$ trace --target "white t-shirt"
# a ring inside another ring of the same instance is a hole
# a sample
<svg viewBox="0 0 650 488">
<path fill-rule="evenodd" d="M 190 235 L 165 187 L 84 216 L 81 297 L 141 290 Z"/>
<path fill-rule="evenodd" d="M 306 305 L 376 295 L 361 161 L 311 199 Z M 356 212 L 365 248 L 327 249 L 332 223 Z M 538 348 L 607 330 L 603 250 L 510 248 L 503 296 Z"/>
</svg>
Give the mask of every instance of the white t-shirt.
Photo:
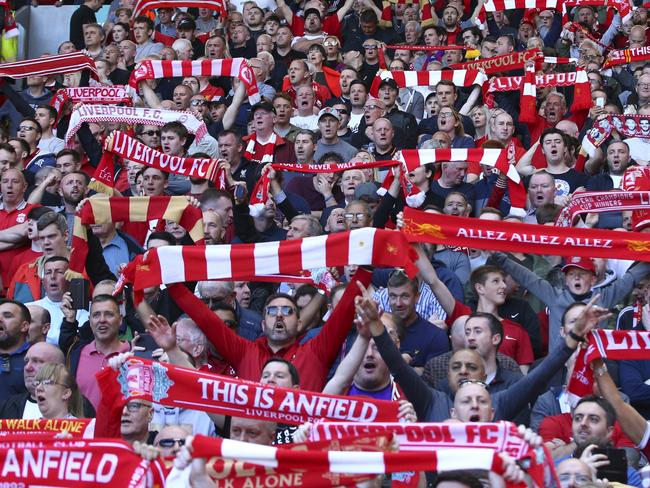
<svg viewBox="0 0 650 488">
<path fill-rule="evenodd" d="M 37 402 L 33 401 L 28 398 L 25 405 L 22 417 L 24 419 L 38 419 L 43 418 L 39 408 Z"/>
<path fill-rule="evenodd" d="M 308 129 L 314 131 L 318 130 L 318 115 L 310 115 L 308 116 L 295 116 L 290 119 L 290 123 L 302 129 Z"/>
<path fill-rule="evenodd" d="M 58 347 L 62 322 L 65 318 L 61 309 L 61 302 L 54 302 L 47 297 L 25 304 L 27 305 L 37 305 L 46 309 L 50 314 L 50 328 L 45 341 Z M 85 310 L 77 310 L 76 318 L 77 318 L 78 327 L 84 324 L 89 318 L 89 312 Z"/>
</svg>

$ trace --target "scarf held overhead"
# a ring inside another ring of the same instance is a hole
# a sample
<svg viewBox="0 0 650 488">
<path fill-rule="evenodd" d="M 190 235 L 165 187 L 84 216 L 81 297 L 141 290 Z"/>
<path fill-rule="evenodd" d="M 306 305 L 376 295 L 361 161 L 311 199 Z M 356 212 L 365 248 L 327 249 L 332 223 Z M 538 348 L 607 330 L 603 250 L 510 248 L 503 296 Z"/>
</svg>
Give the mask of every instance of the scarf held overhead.
<svg viewBox="0 0 650 488">
<path fill-rule="evenodd" d="M 434 86 L 443 80 L 452 81 L 456 87 L 468 87 L 475 85 L 483 86 L 488 79 L 487 75 L 477 70 L 457 70 L 435 71 L 394 71 L 380 70 L 374 77 L 370 92 L 373 96 L 377 96 L 379 85 L 382 80 L 393 79 L 399 88 L 409 88 L 421 86 Z"/>
<path fill-rule="evenodd" d="M 13 435 L 30 436 L 38 435 L 43 436 L 51 435 L 52 436 L 66 432 L 73 438 L 92 437 L 87 431 L 93 419 L 80 419 L 74 418 L 66 419 L 62 418 L 56 419 L 30 419 L 15 418 L 11 419 L 0 419 L 0 438 Z"/>
<path fill-rule="evenodd" d="M 202 214 L 201 210 L 191 205 L 185 196 L 155 196 L 151 197 L 127 197 L 89 198 L 75 215 L 73 231 L 72 248 L 70 259 L 70 270 L 78 274 L 83 271 L 88 253 L 87 232 L 86 225 L 122 222 L 146 222 L 156 219 L 172 220 L 184 228 L 196 244 L 203 245 L 204 241 Z"/>
<path fill-rule="evenodd" d="M 94 86 L 69 88 L 59 89 L 55 94 L 50 103 L 54 107 L 57 112 L 57 117 L 55 127 L 62 116 L 64 108 L 68 102 L 75 104 L 80 103 L 109 104 L 114 105 L 121 104 L 132 105 L 133 100 L 127 91 L 127 87 L 123 85 L 114 85 L 112 86 Z"/>
<path fill-rule="evenodd" d="M 410 242 L 425 242 L 479 249 L 508 252 L 521 252 L 523 248 L 528 253 L 542 255 L 597 257 L 634 260 L 635 261 L 650 261 L 650 238 L 647 234 L 632 232 L 622 232 L 597 229 L 582 229 L 497 221 L 491 221 L 445 215 L 434 215 L 405 207 L 404 214 L 405 226 L 403 230 Z"/>
<path fill-rule="evenodd" d="M 382 401 L 361 397 L 350 397 L 329 395 L 288 388 L 277 387 L 166 364 L 132 358 L 123 365 L 118 373 L 111 376 L 102 376 L 99 383 L 102 388 L 104 381 L 118 381 L 124 400 L 131 398 L 144 398 L 168 407 L 188 408 L 211 413 L 257 419 L 296 425 L 320 419 L 329 420 L 364 421 L 396 421 L 399 403 L 390 401 Z"/>
<path fill-rule="evenodd" d="M 134 6 L 134 11 L 132 17 L 134 19 L 138 16 L 144 14 L 149 11 L 161 8 L 169 8 L 174 9 L 190 7 L 206 8 L 217 12 L 220 17 L 227 17 L 227 9 L 224 1 L 220 0 L 137 0 Z"/>
<path fill-rule="evenodd" d="M 189 132 L 195 135 L 198 142 L 208 133 L 205 123 L 199 120 L 190 112 L 160 109 L 94 104 L 96 105 L 81 105 L 72 112 L 68 130 L 65 136 L 65 142 L 68 147 L 72 146 L 74 136 L 83 123 L 88 123 L 92 122 L 99 123 L 111 122 L 124 123 L 131 125 L 137 124 L 162 126 L 170 122 L 177 121 L 183 124 Z"/>
<path fill-rule="evenodd" d="M 650 60 L 650 46 L 645 46 L 631 49 L 614 50 L 610 51 L 604 64 L 603 69 L 619 65 L 628 64 L 634 62 L 642 62 Z"/>
<path fill-rule="evenodd" d="M 650 207 L 650 192 L 644 191 L 626 191 L 612 190 L 614 191 L 590 192 L 581 192 L 573 194 L 570 201 L 561 211 L 556 220 L 555 225 L 562 227 L 569 227 L 573 226 L 578 216 L 587 213 L 617 212 L 629 210 L 643 210 Z"/>
<path fill-rule="evenodd" d="M 515 70 L 519 69 L 523 69 L 527 61 L 541 61 L 543 57 L 541 53 L 538 49 L 530 49 L 525 51 L 515 51 L 504 55 L 496 56 L 484 59 L 456 64 L 451 66 L 452 69 L 478 70 L 482 69 L 487 74 L 491 74 Z"/>
<path fill-rule="evenodd" d="M 133 71 L 129 80 L 129 85 L 136 91 L 138 87 L 138 83 L 142 80 L 192 76 L 197 77 L 208 77 L 223 76 L 238 77 L 246 88 L 250 104 L 253 105 L 261 101 L 254 72 L 245 58 L 230 58 L 214 60 L 207 59 L 194 61 L 188 60 L 147 60 L 141 61 L 137 68 Z"/>
<path fill-rule="evenodd" d="M 598 148 L 610 137 L 613 131 L 615 131 L 626 138 L 639 138 L 646 139 L 650 138 L 650 117 L 642 115 L 624 114 L 626 115 L 608 115 L 595 121 L 592 127 L 587 133 L 583 141 L 582 147 L 590 157 L 594 157 Z"/>
<path fill-rule="evenodd" d="M 234 280 L 252 280 L 261 275 L 299 275 L 303 270 L 341 266 L 352 264 L 382 267 L 402 267 L 411 277 L 417 272 L 413 260 L 414 256 L 402 232 L 371 228 L 363 228 L 334 234 L 286 241 L 246 244 L 200 246 L 165 246 L 150 250 L 133 260 L 124 271 L 125 281 L 133 283 L 135 291 L 140 291 L 148 287 L 166 284 L 219 279 Z M 278 281 L 286 281 L 286 277 L 279 277 Z"/>
<path fill-rule="evenodd" d="M 25 78 L 31 76 L 49 76 L 74 72 L 86 69 L 90 70 L 91 74 L 94 78 L 98 77 L 97 70 L 93 59 L 79 51 L 68 54 L 56 55 L 14 62 L 10 63 L 0 64 L 0 77 L 7 77 L 15 79 Z"/>
</svg>

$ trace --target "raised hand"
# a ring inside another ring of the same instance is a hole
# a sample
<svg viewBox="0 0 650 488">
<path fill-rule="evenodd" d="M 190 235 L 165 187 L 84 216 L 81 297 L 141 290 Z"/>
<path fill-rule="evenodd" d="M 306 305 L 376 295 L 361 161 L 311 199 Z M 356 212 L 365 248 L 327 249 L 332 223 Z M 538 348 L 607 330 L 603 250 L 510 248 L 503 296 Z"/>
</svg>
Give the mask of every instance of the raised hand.
<svg viewBox="0 0 650 488">
<path fill-rule="evenodd" d="M 165 316 L 159 315 L 155 315 L 151 314 L 147 324 L 147 330 L 158 346 L 165 351 L 169 351 L 177 346 L 176 338 L 176 322 L 171 328 Z"/>
</svg>

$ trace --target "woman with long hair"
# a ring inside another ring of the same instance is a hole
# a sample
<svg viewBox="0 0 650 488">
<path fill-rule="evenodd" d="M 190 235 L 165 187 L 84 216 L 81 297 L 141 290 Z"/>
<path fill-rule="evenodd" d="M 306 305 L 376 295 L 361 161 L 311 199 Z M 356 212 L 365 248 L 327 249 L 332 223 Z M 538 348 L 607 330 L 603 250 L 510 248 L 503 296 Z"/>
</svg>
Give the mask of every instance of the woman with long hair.
<svg viewBox="0 0 650 488">
<path fill-rule="evenodd" d="M 469 136 L 465 135 L 465 132 L 460 114 L 454 109 L 450 107 L 443 107 L 438 111 L 437 120 L 438 130 L 447 134 L 451 140 L 451 148 L 475 148 L 474 140 Z"/>
</svg>

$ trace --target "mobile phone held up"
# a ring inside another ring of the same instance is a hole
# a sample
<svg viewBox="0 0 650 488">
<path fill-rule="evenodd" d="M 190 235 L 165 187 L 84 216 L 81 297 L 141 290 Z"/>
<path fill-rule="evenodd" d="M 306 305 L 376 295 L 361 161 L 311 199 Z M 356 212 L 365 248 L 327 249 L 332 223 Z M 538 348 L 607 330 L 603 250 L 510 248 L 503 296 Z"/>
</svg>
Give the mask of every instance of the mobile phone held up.
<svg viewBox="0 0 650 488">
<path fill-rule="evenodd" d="M 89 285 L 88 281 L 82 278 L 75 278 L 70 281 L 70 286 L 69 290 L 72 298 L 72 308 L 75 310 L 89 310 Z"/>
</svg>

